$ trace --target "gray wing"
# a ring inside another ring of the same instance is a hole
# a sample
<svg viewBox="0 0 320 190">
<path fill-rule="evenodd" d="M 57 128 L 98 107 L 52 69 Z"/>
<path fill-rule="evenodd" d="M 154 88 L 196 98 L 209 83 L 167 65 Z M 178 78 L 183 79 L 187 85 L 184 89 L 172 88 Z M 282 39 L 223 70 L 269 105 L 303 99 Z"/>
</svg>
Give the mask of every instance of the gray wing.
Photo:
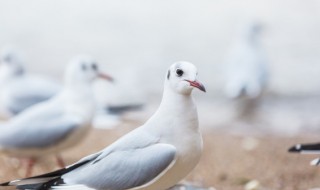
<svg viewBox="0 0 320 190">
<path fill-rule="evenodd" d="M 32 117 L 29 119 L 24 119 L 18 122 L 13 122 L 3 126 L 1 126 L 0 139 L 0 147 L 5 148 L 41 148 L 50 146 L 58 142 L 66 137 L 80 124 L 78 119 L 68 115 L 64 115 L 57 113 L 52 113 L 52 115 L 48 115 L 42 118 Z"/>
<path fill-rule="evenodd" d="M 112 152 L 96 162 L 94 161 L 76 169 L 62 176 L 64 182 L 68 185 L 80 184 L 92 188 L 97 189 L 120 190 L 128 189 L 144 185 L 151 181 L 159 176 L 174 164 L 175 160 L 176 150 L 174 146 L 167 144 L 154 144 L 141 148 L 131 149 Z"/>
<path fill-rule="evenodd" d="M 39 94 L 30 95 L 32 94 L 25 96 L 12 97 L 13 100 L 11 104 L 9 106 L 8 104 L 8 109 L 11 113 L 16 114 L 20 113 L 21 112 L 31 106 L 36 104 L 47 100 L 51 98 L 53 96 L 47 95 L 49 96 L 43 96 Z"/>
<path fill-rule="evenodd" d="M 27 76 L 10 83 L 5 89 L 10 102 L 8 105 L 8 109 L 13 113 L 16 114 L 35 104 L 45 101 L 51 98 L 55 95 L 60 91 L 60 86 L 52 81 L 46 79 L 46 78 Z"/>
</svg>

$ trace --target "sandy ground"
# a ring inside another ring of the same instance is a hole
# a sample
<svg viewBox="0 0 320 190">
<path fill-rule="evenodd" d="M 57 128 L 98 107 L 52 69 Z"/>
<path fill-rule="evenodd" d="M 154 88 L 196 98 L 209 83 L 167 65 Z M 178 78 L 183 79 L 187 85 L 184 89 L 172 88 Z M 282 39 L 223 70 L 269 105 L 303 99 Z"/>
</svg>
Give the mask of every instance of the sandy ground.
<svg viewBox="0 0 320 190">
<path fill-rule="evenodd" d="M 319 179 L 320 177 L 319 168 L 310 166 L 309 162 L 317 156 L 307 155 L 299 155 L 287 153 L 288 147 L 298 142 L 308 142 L 313 140 L 317 140 L 315 136 L 310 135 L 302 137 L 261 137 L 257 136 L 253 137 L 235 135 L 219 130 L 208 130 L 203 131 L 204 141 L 204 150 L 202 158 L 199 164 L 192 173 L 186 179 L 206 187 L 212 186 L 219 190 L 242 190 L 247 182 L 254 179 L 259 181 L 264 189 L 277 190 L 297 190 L 308 189 L 320 186 Z M 62 154 L 67 164 L 71 164 L 87 154 L 93 153 L 103 148 L 114 141 L 119 137 L 133 129 L 133 126 L 138 126 L 140 122 L 127 122 L 114 129 L 110 130 L 93 129 L 88 138 L 78 146 Z M 0 177 L 1 181 L 23 177 L 24 173 L 24 168 L 20 166 L 18 161 L 1 155 L 0 160 Z M 52 156 L 45 159 L 40 160 L 35 169 L 33 174 L 39 174 L 53 170 L 58 169 Z M 249 144 L 248 146 L 243 144 Z"/>
</svg>

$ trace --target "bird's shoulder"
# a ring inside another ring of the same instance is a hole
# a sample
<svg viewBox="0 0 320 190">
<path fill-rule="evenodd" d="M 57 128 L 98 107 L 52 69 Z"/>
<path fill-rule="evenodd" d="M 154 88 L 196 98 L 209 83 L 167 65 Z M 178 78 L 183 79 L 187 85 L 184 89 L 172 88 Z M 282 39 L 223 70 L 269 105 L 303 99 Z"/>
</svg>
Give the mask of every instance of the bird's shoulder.
<svg viewBox="0 0 320 190">
<path fill-rule="evenodd" d="M 101 151 L 101 154 L 95 159 L 95 163 L 96 162 L 102 159 L 110 154 L 114 152 L 120 151 L 133 150 L 147 147 L 154 144 L 159 143 L 160 139 L 160 137 L 155 136 L 150 133 L 141 127 L 135 129 L 127 134 L 123 136 L 107 147 Z"/>
<path fill-rule="evenodd" d="M 47 77 L 45 77 L 34 75 L 27 74 L 22 76 L 18 77 L 10 82 L 10 91 L 18 96 L 19 94 L 24 95 L 33 95 L 33 94 L 45 96 L 55 94 L 61 90 L 61 86 L 55 81 Z M 24 89 L 26 88 L 20 88 L 24 86 L 28 88 L 28 90 Z"/>
</svg>

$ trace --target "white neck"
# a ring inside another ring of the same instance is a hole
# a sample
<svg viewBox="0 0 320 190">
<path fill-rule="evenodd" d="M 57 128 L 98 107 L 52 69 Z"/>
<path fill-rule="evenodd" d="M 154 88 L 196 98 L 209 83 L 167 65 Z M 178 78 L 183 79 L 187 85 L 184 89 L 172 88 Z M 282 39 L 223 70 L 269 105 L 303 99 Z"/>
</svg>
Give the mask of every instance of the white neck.
<svg viewBox="0 0 320 190">
<path fill-rule="evenodd" d="M 8 70 L 4 69 L 0 69 L 0 81 L 1 85 L 4 84 L 6 84 L 12 80 L 18 78 L 18 77 L 22 77 L 24 73 L 20 73 L 16 74 L 10 73 Z"/>
<path fill-rule="evenodd" d="M 179 113 L 183 113 L 190 110 L 191 108 L 195 107 L 193 99 L 191 95 L 192 94 L 180 94 L 176 92 L 173 91 L 167 87 L 164 91 L 163 94 L 162 100 L 160 105 L 158 111 L 163 111 L 161 110 L 168 112 L 172 112 L 171 114 Z"/>
<path fill-rule="evenodd" d="M 93 116 L 95 109 L 95 104 L 91 87 L 92 86 L 88 84 L 86 85 L 77 85 L 73 86 L 69 85 L 66 85 L 62 93 L 65 101 L 66 111 L 68 113 L 76 114 L 83 118 L 87 120 L 91 120 Z"/>
<path fill-rule="evenodd" d="M 198 130 L 198 118 L 197 109 L 192 98 L 191 94 L 180 94 L 172 90 L 169 86 L 165 85 L 163 96 L 161 103 L 158 109 L 154 115 L 146 122 L 145 126 L 148 128 L 153 128 L 152 130 L 160 131 L 162 130 L 167 132 L 171 132 L 175 131 L 179 132 L 181 130 L 185 130 L 186 128 L 192 130 Z"/>
</svg>

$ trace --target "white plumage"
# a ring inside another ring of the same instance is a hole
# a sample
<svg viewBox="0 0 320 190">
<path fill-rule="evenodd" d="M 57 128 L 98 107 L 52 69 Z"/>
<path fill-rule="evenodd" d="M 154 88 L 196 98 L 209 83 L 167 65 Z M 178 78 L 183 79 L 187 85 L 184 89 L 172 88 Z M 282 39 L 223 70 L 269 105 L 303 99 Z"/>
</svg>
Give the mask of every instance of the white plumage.
<svg viewBox="0 0 320 190">
<path fill-rule="evenodd" d="M 3 184 L 1 185 L 17 185 L 22 189 L 33 189 L 37 187 L 43 189 L 87 189 L 112 190 L 162 190 L 167 189 L 173 186 L 189 174 L 199 161 L 202 150 L 202 137 L 198 125 L 198 118 L 196 106 L 191 95 L 193 88 L 197 88 L 205 92 L 204 86 L 197 79 L 197 70 L 195 66 L 187 62 L 177 62 L 170 67 L 166 74 L 163 96 L 161 104 L 156 112 L 145 124 L 129 133 L 124 136 L 103 150 L 95 154 L 87 156 L 76 163 L 64 169 L 33 178 L 30 185 L 30 179 L 24 179 Z M 38 179 L 41 184 L 36 184 Z M 47 183 L 42 181 L 47 179 Z"/>
</svg>

